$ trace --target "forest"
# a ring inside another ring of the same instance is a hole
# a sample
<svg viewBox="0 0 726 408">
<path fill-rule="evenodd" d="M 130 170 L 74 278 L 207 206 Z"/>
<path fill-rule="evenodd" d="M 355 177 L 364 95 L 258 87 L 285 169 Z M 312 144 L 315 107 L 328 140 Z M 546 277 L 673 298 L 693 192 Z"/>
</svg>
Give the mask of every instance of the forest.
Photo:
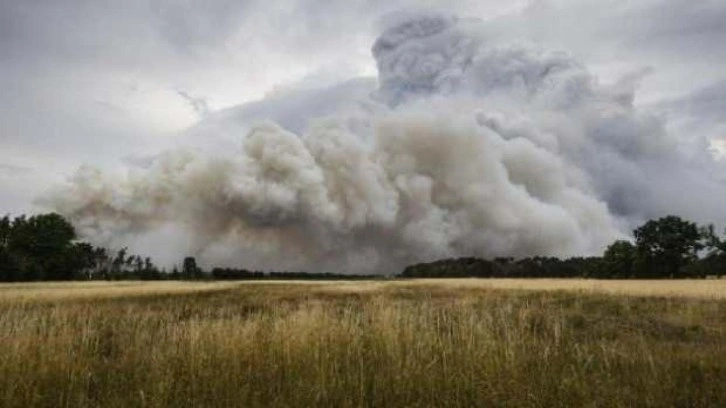
<svg viewBox="0 0 726 408">
<path fill-rule="evenodd" d="M 693 222 L 671 215 L 647 222 L 633 231 L 634 241 L 618 240 L 609 245 L 601 256 L 563 258 L 539 256 L 517 259 L 510 257 L 487 259 L 471 257 L 441 260 L 408 266 L 400 273 L 390 273 L 387 277 L 408 278 L 443 278 L 464 277 L 493 278 L 568 278 L 621 279 L 667 279 L 721 277 L 726 269 L 726 241 L 716 234 L 713 225 L 700 226 Z M 194 257 L 184 257 L 180 267 L 174 266 L 170 270 L 156 266 L 150 257 L 132 254 L 125 248 L 115 250 L 94 246 L 81 240 L 70 222 L 56 212 L 29 216 L 23 215 L 12 218 L 8 215 L 0 219 L 0 281 L 131 280 L 208 280 L 343 279 L 357 280 L 381 278 L 383 275 L 369 275 L 295 271 L 280 271 L 276 272 L 254 271 L 243 268 L 215 267 L 208 272 L 199 267 Z"/>
<path fill-rule="evenodd" d="M 701 226 L 673 215 L 646 222 L 632 232 L 636 243 L 619 239 L 608 246 L 601 257 L 574 257 L 563 259 L 552 257 L 530 257 L 522 259 L 506 258 L 496 258 L 492 260 L 473 258 L 449 259 L 409 266 L 398 276 L 407 278 L 422 277 L 481 277 L 504 278 L 570 278 L 619 279 L 664 279 L 722 277 L 726 268 L 726 242 L 715 233 L 713 225 Z"/>
</svg>

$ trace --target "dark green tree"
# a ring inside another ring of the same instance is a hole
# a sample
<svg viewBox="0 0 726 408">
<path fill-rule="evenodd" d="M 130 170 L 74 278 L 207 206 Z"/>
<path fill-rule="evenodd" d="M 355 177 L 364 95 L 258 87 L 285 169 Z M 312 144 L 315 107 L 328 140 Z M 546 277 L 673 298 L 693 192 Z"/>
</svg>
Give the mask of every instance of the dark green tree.
<svg viewBox="0 0 726 408">
<path fill-rule="evenodd" d="M 194 257 L 185 257 L 183 261 L 182 271 L 182 275 L 183 279 L 195 279 L 199 277 L 200 271 L 197 265 Z"/>
<path fill-rule="evenodd" d="M 668 277 L 684 277 L 684 267 L 698 260 L 698 251 L 704 248 L 702 232 L 695 223 L 684 220 L 679 217 L 671 215 L 655 220 L 651 220 L 634 231 L 636 242 L 636 258 L 634 262 L 634 276 L 641 277 L 663 278 Z"/>
<path fill-rule="evenodd" d="M 174 265 L 171 274 L 171 279 L 176 280 L 180 279 L 181 277 L 181 275 L 178 269 L 177 265 Z"/>
<path fill-rule="evenodd" d="M 9 242 L 11 230 L 11 221 L 8 215 L 0 218 L 0 248 L 6 248 Z"/>
<path fill-rule="evenodd" d="M 71 255 L 69 262 L 74 271 L 77 278 L 88 279 L 92 279 L 97 264 L 96 253 L 96 249 L 91 245 L 84 242 L 73 244 Z"/>
<path fill-rule="evenodd" d="M 116 256 L 110 256 L 106 249 L 94 247 L 88 243 L 76 241 L 76 233 L 72 225 L 59 214 L 49 213 L 30 216 L 21 215 L 12 219 L 8 216 L 0 217 L 0 281 L 64 280 L 75 279 L 108 279 L 137 278 L 143 275 L 147 278 L 162 278 L 150 258 L 143 259 L 137 255 L 128 256 L 127 248 L 120 249 Z"/>
<path fill-rule="evenodd" d="M 125 271 L 124 269 L 126 264 L 127 260 L 126 256 L 129 250 L 125 247 L 118 251 L 112 262 L 111 271 L 112 278 L 117 279 L 122 276 Z"/>
<path fill-rule="evenodd" d="M 714 233 L 715 229 L 713 225 L 700 228 L 701 238 L 701 243 L 704 248 L 697 261 L 689 265 L 684 268 L 684 274 L 687 276 L 704 278 L 709 275 L 720 278 L 726 271 L 726 241 L 721 240 L 721 238 Z"/>
<path fill-rule="evenodd" d="M 636 256 L 636 248 L 631 242 L 623 240 L 618 240 L 607 247 L 604 253 L 602 261 L 600 264 L 600 270 L 597 277 L 610 279 L 621 278 L 627 278 L 633 276 L 633 266 Z"/>
<path fill-rule="evenodd" d="M 0 281 L 14 281 L 20 279 L 20 272 L 9 248 L 12 224 L 9 216 L 0 217 Z"/>
<path fill-rule="evenodd" d="M 28 218 L 21 216 L 14 219 L 11 227 L 8 248 L 13 255 L 16 263 L 21 271 L 25 280 L 37 280 L 41 279 L 56 280 L 65 280 L 72 279 L 75 271 L 73 263 L 73 242 L 76 237 L 75 231 L 71 224 L 58 214 L 52 213 L 32 216 Z"/>
<path fill-rule="evenodd" d="M 98 279 L 102 279 L 106 280 L 110 279 L 110 274 L 112 270 L 113 264 L 113 260 L 108 254 L 106 248 L 100 247 L 94 249 L 94 265 L 93 278 Z"/>
</svg>

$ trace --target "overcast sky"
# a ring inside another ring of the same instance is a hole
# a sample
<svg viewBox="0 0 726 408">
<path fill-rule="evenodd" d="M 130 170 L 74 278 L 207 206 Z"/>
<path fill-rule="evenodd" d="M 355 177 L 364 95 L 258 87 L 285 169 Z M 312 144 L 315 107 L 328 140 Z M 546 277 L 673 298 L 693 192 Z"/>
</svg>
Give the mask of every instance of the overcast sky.
<svg viewBox="0 0 726 408">
<path fill-rule="evenodd" d="M 35 198 L 67 178 L 83 163 L 113 170 L 128 161 L 175 145 L 175 135 L 214 111 L 262 98 L 276 89 L 303 84 L 322 85 L 360 76 L 374 76 L 377 71 L 369 50 L 388 14 L 423 6 L 488 21 L 491 36 L 527 40 L 570 51 L 604 82 L 640 87 L 635 104 L 663 115 L 671 130 L 718 145 L 726 133 L 726 5 L 723 0 L 571 0 L 567 1 L 397 0 L 338 1 L 322 0 L 210 0 L 202 2 L 179 0 L 133 0 L 118 2 L 91 0 L 0 0 L 0 213 L 33 212 Z"/>
</svg>

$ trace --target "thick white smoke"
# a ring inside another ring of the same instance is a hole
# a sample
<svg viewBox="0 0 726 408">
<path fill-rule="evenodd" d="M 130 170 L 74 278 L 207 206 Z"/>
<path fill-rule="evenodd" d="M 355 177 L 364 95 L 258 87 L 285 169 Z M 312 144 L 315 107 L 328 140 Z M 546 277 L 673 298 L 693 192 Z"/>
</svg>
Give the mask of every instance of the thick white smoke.
<svg viewBox="0 0 726 408">
<path fill-rule="evenodd" d="M 372 47 L 379 71 L 377 87 L 361 79 L 323 90 L 282 93 L 260 102 L 214 115 L 188 133 L 200 144 L 224 146 L 224 152 L 206 153 L 190 149 L 162 153 L 147 167 L 120 178 L 83 168 L 51 202 L 89 238 L 100 243 L 120 243 L 161 230 L 189 237 L 177 255 L 195 254 L 202 262 L 256 268 L 395 272 L 406 263 L 448 256 L 584 255 L 597 252 L 637 221 L 666 212 L 694 213 L 692 205 L 683 204 L 683 189 L 668 187 L 675 182 L 697 200 L 726 190 L 678 151 L 678 141 L 666 134 L 659 119 L 634 110 L 632 90 L 603 87 L 567 53 L 542 50 L 530 45 L 491 43 L 481 34 L 480 22 L 439 16 L 420 16 L 396 22 Z M 716 205 L 705 217 L 717 215 Z"/>
</svg>

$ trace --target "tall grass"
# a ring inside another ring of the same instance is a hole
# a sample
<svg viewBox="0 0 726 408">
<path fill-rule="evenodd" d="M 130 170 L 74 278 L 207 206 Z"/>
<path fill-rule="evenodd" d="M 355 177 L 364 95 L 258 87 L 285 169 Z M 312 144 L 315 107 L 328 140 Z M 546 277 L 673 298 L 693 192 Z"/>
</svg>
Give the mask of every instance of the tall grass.
<svg viewBox="0 0 726 408">
<path fill-rule="evenodd" d="M 527 292 L 466 286 L 376 282 L 353 284 L 230 284 L 187 291 L 147 290 L 140 295 L 104 296 L 100 287 L 97 297 L 24 298 L 20 301 L 0 301 L 0 403 L 4 406 L 128 407 L 133 406 L 523 406 L 726 406 L 726 301 L 714 300 L 634 297 L 572 292 Z"/>
</svg>

